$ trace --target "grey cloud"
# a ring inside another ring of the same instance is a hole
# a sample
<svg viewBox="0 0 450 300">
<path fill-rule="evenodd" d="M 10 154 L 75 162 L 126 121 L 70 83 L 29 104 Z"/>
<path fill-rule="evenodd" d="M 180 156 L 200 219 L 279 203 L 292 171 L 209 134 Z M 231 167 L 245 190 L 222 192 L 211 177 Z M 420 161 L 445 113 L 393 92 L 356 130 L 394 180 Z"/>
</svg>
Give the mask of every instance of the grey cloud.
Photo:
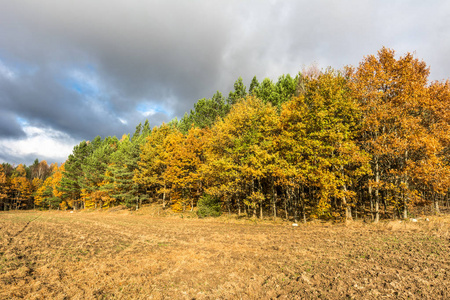
<svg viewBox="0 0 450 300">
<path fill-rule="evenodd" d="M 57 163 L 60 165 L 68 158 L 57 158 L 48 156 L 44 156 L 41 154 L 33 153 L 25 155 L 26 156 L 20 155 L 16 155 L 12 153 L 5 151 L 0 146 L 0 162 L 7 162 L 11 164 L 16 166 L 20 164 L 31 165 L 32 165 L 35 160 L 35 159 L 39 159 L 39 161 L 41 161 L 46 160 L 48 164 Z"/>
<path fill-rule="evenodd" d="M 141 1 L 137 0 L 109 1 L 104 0 L 54 1 L 15 0 L 2 2 L 0 13 L 0 61 L 11 66 L 19 74 L 15 81 L 0 78 L 0 105 L 15 115 L 22 117 L 32 124 L 53 127 L 79 139 L 90 139 L 97 135 L 118 135 L 134 131 L 134 126 L 146 119 L 135 107 L 143 102 L 165 110 L 148 118 L 153 126 L 180 117 L 200 98 L 211 97 L 217 89 L 227 95 L 237 77 L 242 76 L 247 86 L 254 75 L 261 79 L 268 77 L 275 79 L 284 73 L 295 74 L 305 66 L 316 63 L 321 67 L 331 66 L 338 69 L 347 64 L 357 65 L 364 55 L 373 54 L 383 46 L 392 47 L 401 55 L 408 51 L 414 51 L 431 66 L 432 78 L 437 79 L 449 78 L 450 66 L 446 56 L 450 49 L 450 29 L 447 24 L 450 14 L 449 1 L 381 1 L 376 0 L 358 1 L 236 1 Z M 95 76 L 100 90 L 97 95 L 89 96 L 67 88 L 61 82 L 71 69 L 90 70 Z M 5 135 L 20 134 L 20 128 L 8 126 L 0 124 Z M 122 124 L 119 117 L 128 123 Z"/>
<path fill-rule="evenodd" d="M 0 138 L 20 138 L 25 136 L 25 133 L 14 115 L 6 111 L 0 111 Z"/>
</svg>

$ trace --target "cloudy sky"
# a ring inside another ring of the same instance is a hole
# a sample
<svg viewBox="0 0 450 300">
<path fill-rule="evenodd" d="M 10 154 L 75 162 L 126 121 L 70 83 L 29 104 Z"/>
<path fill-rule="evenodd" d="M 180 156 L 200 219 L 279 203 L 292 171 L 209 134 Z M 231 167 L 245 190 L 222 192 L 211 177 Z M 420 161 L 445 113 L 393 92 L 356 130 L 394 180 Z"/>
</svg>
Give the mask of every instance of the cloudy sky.
<svg viewBox="0 0 450 300">
<path fill-rule="evenodd" d="M 338 69 L 346 65 L 357 65 L 365 55 L 374 54 L 383 46 L 395 49 L 400 56 L 411 51 L 430 66 L 432 80 L 444 80 L 450 78 L 450 1 L 341 0 L 305 1 L 223 0 L 185 1 L 101 0 L 0 0 L 0 162 L 31 164 L 35 158 L 52 162 L 63 162 L 76 144 L 99 135 L 103 137 L 132 132 L 138 123 L 148 119 L 153 126 L 184 115 L 198 99 L 212 96 L 217 89 L 227 95 L 236 79 L 241 75 L 248 86 L 252 77 L 277 79 L 282 74 L 296 74 L 305 67 L 314 64 L 322 68 L 329 66 Z"/>
</svg>

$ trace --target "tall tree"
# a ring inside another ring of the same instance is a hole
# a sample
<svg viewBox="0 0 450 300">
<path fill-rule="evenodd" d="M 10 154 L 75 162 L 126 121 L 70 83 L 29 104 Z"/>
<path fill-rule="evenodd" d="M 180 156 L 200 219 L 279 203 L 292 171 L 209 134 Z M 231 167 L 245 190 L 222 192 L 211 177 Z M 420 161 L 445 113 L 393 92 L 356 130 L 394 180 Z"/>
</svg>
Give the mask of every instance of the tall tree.
<svg viewBox="0 0 450 300">
<path fill-rule="evenodd" d="M 30 208 L 32 191 L 32 186 L 28 178 L 27 179 L 27 174 L 25 166 L 20 164 L 15 168 L 11 177 L 10 190 L 12 203 L 12 208 L 17 209 Z"/>
<path fill-rule="evenodd" d="M 428 102 L 429 96 L 427 92 L 429 69 L 424 62 L 414 58 L 410 53 L 396 60 L 394 50 L 382 48 L 377 56 L 371 55 L 366 57 L 356 70 L 351 74 L 352 88 L 354 95 L 359 101 L 363 114 L 363 127 L 361 133 L 362 147 L 372 154 L 372 167 L 374 176 L 369 183 L 369 190 L 373 188 L 375 199 L 374 220 L 379 221 L 379 214 L 380 190 L 384 189 L 390 192 L 397 208 L 402 210 L 402 217 L 406 218 L 409 204 L 415 190 L 411 183 L 412 176 L 411 171 L 417 163 L 424 159 L 423 150 L 427 148 L 426 144 L 429 138 L 420 113 L 423 109 L 423 104 Z"/>
<path fill-rule="evenodd" d="M 217 123 L 213 130 L 208 148 L 208 154 L 209 176 L 214 178 L 207 192 L 223 199 L 225 205 L 230 209 L 231 198 L 245 196 L 244 208 L 250 207 L 255 215 L 259 206 L 261 217 L 266 196 L 264 189 L 265 181 L 272 176 L 272 168 L 275 158 L 273 151 L 273 138 L 277 122 L 277 115 L 275 109 L 269 104 L 265 104 L 259 99 L 252 97 L 248 97 L 233 106 L 230 112 L 224 120 Z M 242 206 L 239 201 L 238 206 Z"/>
<path fill-rule="evenodd" d="M 188 208 L 193 209 L 203 192 L 203 185 L 202 166 L 205 160 L 204 147 L 209 131 L 205 129 L 194 128 L 190 129 L 187 135 L 184 135 L 180 132 L 175 132 L 167 136 L 165 140 L 166 158 L 167 167 L 164 173 L 164 178 L 171 188 L 171 194 L 175 196 L 173 207 L 177 210 L 185 210 Z"/>
<path fill-rule="evenodd" d="M 65 163 L 65 168 L 58 190 L 62 193 L 61 196 L 63 200 L 75 209 L 81 208 L 82 203 L 80 200 L 81 196 L 82 182 L 84 178 L 83 166 L 87 158 L 92 152 L 92 147 L 89 142 L 83 141 L 78 145 L 73 148 L 73 153 L 69 155 L 68 159 Z"/>
<path fill-rule="evenodd" d="M 340 73 L 330 69 L 314 78 L 308 77 L 303 78 L 304 92 L 283 106 L 281 114 L 282 133 L 280 139 L 282 157 L 297 170 L 292 180 L 294 189 L 298 192 L 306 187 L 310 196 L 313 215 L 331 214 L 331 199 L 337 199 L 344 210 L 346 219 L 351 219 L 351 208 L 354 204 L 355 192 L 351 189 L 362 176 L 368 172 L 368 166 L 369 156 L 356 145 L 355 137 L 359 124 L 359 109 L 356 102 L 352 97 L 345 77 Z M 292 195 L 301 200 L 302 210 L 304 212 L 303 204 L 304 198 L 298 195 Z"/>
<path fill-rule="evenodd" d="M 166 193 L 167 195 L 167 183 L 163 176 L 167 167 L 165 147 L 164 141 L 168 135 L 175 131 L 175 126 L 167 124 L 163 124 L 159 127 L 154 127 L 151 133 L 146 139 L 145 142 L 141 147 L 140 158 L 138 162 L 138 167 L 135 172 L 133 179 L 136 183 L 142 186 L 145 191 L 145 194 L 154 199 L 158 199 L 161 198 L 163 207 L 165 208 L 167 204 Z"/>
<path fill-rule="evenodd" d="M 104 202 L 99 194 L 100 187 L 104 185 L 105 176 L 104 175 L 108 165 L 110 162 L 112 153 L 116 151 L 118 141 L 116 137 L 108 137 L 95 145 L 96 149 L 84 159 L 81 168 L 82 168 L 83 178 L 79 180 L 80 186 L 82 190 L 83 202 L 85 208 L 93 208 L 102 207 Z"/>
<path fill-rule="evenodd" d="M 133 207 L 137 210 L 142 205 L 142 201 L 146 195 L 141 193 L 138 183 L 133 180 L 134 174 L 138 169 L 139 151 L 140 144 L 139 139 L 140 135 L 135 134 L 132 139 L 127 135 L 123 136 L 118 145 L 117 151 L 112 154 L 111 159 L 111 163 L 108 167 L 108 171 L 110 178 L 111 185 L 110 186 L 110 195 L 128 207 Z"/>
</svg>

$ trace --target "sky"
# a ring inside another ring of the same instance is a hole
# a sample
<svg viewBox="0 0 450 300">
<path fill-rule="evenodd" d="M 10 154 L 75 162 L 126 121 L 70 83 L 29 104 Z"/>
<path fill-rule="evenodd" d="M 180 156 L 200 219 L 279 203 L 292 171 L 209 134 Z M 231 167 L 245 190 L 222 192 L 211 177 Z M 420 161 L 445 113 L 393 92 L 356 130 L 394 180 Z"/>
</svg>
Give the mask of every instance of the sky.
<svg viewBox="0 0 450 300">
<path fill-rule="evenodd" d="M 294 75 L 308 66 L 341 68 L 347 65 L 357 66 L 365 56 L 377 53 L 383 46 L 394 49 L 399 56 L 409 52 L 427 63 L 431 71 L 430 80 L 447 80 L 450 76 L 450 1 L 344 0 L 291 1 L 259 0 L 185 0 L 181 1 L 105 0 L 0 0 L 0 162 L 32 164 L 35 159 L 63 163 L 76 145 L 83 140 L 92 140 L 96 135 L 121 137 L 125 133 L 133 133 L 137 124 L 148 119 L 152 127 L 182 116 L 191 109 L 198 99 L 209 98 L 218 90 L 227 96 L 237 78 L 241 76 L 248 87 L 253 76 L 261 80 L 267 77 L 273 80 L 284 74 Z"/>
</svg>

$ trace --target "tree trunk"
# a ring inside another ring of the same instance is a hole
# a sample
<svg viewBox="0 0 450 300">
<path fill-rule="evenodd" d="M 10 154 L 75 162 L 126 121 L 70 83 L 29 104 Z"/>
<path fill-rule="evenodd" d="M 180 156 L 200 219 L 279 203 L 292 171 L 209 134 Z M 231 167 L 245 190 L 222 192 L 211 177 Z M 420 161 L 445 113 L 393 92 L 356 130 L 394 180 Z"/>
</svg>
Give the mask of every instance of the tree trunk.
<svg viewBox="0 0 450 300">
<path fill-rule="evenodd" d="M 342 200 L 345 207 L 345 217 L 346 221 L 352 220 L 351 206 L 347 202 L 347 198 L 345 195 Z M 345 194 L 347 191 L 347 189 L 346 184 L 343 184 L 343 189 Z"/>
<path fill-rule="evenodd" d="M 247 218 L 249 215 L 247 206 L 244 202 L 244 205 L 243 203 L 244 213 Z"/>
<path fill-rule="evenodd" d="M 439 194 L 438 196 L 435 192 L 434 194 L 435 194 L 433 198 L 434 200 L 434 210 L 435 214 L 439 214 L 440 213 L 439 202 Z"/>
<path fill-rule="evenodd" d="M 387 212 L 387 203 L 386 196 L 386 192 L 385 190 L 382 194 L 381 192 L 382 198 L 382 200 L 384 208 L 384 216 L 386 216 Z"/>
<path fill-rule="evenodd" d="M 165 202 L 166 194 L 166 187 L 165 182 L 163 188 L 164 188 L 163 193 L 163 204 L 162 202 L 163 206 L 163 210 L 166 206 L 166 200 Z"/>
<path fill-rule="evenodd" d="M 403 219 L 407 219 L 408 215 L 407 211 L 407 207 L 406 198 L 404 194 L 403 197 L 403 209 L 402 216 L 403 214 Z"/>
<path fill-rule="evenodd" d="M 379 170 L 379 166 L 378 159 L 376 159 L 375 172 L 375 179 L 376 183 L 375 194 L 375 218 L 374 222 L 379 222 L 379 185 L 380 179 Z"/>
<path fill-rule="evenodd" d="M 294 222 L 297 223 L 298 221 L 298 201 L 297 197 L 294 197 Z"/>
<path fill-rule="evenodd" d="M 287 209 L 288 196 L 289 198 L 288 193 L 286 190 L 285 200 L 284 198 L 284 204 L 285 216 L 286 220 L 289 220 L 288 207 Z"/>
<path fill-rule="evenodd" d="M 241 208 L 239 196 L 237 200 L 238 208 L 238 218 L 241 214 Z"/>
<path fill-rule="evenodd" d="M 403 182 L 404 187 L 405 189 L 402 194 L 403 213 L 403 219 L 407 219 L 408 215 L 407 205 L 408 203 L 408 180 L 406 177 Z"/>
<path fill-rule="evenodd" d="M 373 197 L 372 192 L 372 187 L 369 183 L 368 192 L 368 193 L 370 204 L 370 212 L 372 219 L 373 222 L 375 220 L 374 213 Z"/>
<path fill-rule="evenodd" d="M 276 192 L 274 184 L 274 180 L 272 177 L 272 193 L 273 209 L 273 217 L 275 221 L 277 216 L 276 209 Z"/>
</svg>

